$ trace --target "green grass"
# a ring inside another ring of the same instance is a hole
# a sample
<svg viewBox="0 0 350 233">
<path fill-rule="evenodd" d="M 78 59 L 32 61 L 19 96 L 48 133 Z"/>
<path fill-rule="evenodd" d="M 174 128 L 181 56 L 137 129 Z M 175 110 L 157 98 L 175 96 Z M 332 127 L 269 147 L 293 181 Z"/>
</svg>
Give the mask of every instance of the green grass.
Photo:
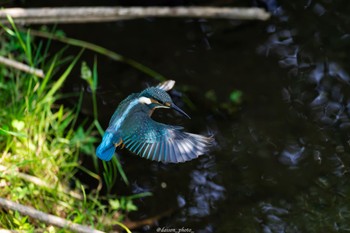
<svg viewBox="0 0 350 233">
<path fill-rule="evenodd" d="M 36 36 L 50 39 L 62 42 L 70 45 L 79 47 L 90 50 L 96 53 L 101 54 L 110 58 L 116 61 L 124 63 L 148 75 L 154 79 L 162 82 L 168 79 L 162 75 L 154 70 L 130 58 L 121 55 L 115 52 L 98 45 L 84 41 L 66 37 L 62 33 L 55 35 L 55 34 L 43 31 L 32 30 L 30 33 Z"/>
<path fill-rule="evenodd" d="M 94 143 L 100 139 L 100 135 L 103 131 L 98 121 L 96 98 L 97 76 L 97 60 L 91 70 L 84 62 L 81 68 L 82 77 L 88 82 L 93 93 L 94 119 L 91 125 L 77 125 L 76 121 L 80 108 L 80 103 L 74 110 L 56 102 L 64 97 L 59 91 L 63 84 L 77 64 L 82 51 L 74 60 L 63 56 L 64 51 L 58 53 L 53 57 L 48 56 L 50 42 L 42 42 L 34 43 L 29 31 L 24 34 L 19 31 L 10 18 L 11 27 L 0 26 L 0 55 L 44 70 L 45 75 L 44 79 L 0 64 L 0 197 L 8 199 L 69 220 L 78 223 L 94 227 L 99 230 L 110 231 L 113 225 L 122 225 L 123 213 L 138 210 L 133 203 L 133 199 L 148 195 L 148 193 L 129 197 L 121 197 L 108 193 L 108 199 L 100 195 L 99 188 L 89 193 L 85 193 L 85 186 L 74 176 L 79 169 L 102 183 L 102 179 L 98 174 L 98 164 L 95 154 Z M 47 232 L 67 232 L 44 223 L 21 215 L 17 212 L 0 208 L 0 226 L 5 229 Z M 105 180 L 104 184 L 109 192 L 116 181 L 116 177 L 120 174 L 126 183 L 127 179 L 118 160 L 114 158 L 112 163 L 104 163 L 102 175 Z M 80 165 L 79 155 L 82 153 L 95 159 L 96 171 L 89 171 Z M 62 64 L 66 64 L 66 68 L 61 70 Z"/>
</svg>

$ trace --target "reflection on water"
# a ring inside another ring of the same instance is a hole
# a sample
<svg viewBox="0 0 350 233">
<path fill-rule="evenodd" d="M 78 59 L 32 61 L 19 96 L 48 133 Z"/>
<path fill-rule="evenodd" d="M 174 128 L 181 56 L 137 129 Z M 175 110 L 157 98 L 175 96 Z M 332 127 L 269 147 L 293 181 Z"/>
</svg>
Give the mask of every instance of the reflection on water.
<svg viewBox="0 0 350 233">
<path fill-rule="evenodd" d="M 304 153 L 305 147 L 301 147 L 297 144 L 289 144 L 285 150 L 281 153 L 280 161 L 281 163 L 293 166 L 296 166 L 301 158 L 303 151 Z"/>
<path fill-rule="evenodd" d="M 215 183 L 213 180 L 217 175 L 217 171 L 212 169 L 213 171 L 209 170 L 208 164 L 205 164 L 205 166 L 201 167 L 201 171 L 195 170 L 191 172 L 191 180 L 189 188 L 192 194 L 193 202 L 187 206 L 188 215 L 196 218 L 201 217 L 210 216 L 212 209 L 216 209 L 216 202 L 224 199 L 224 194 L 225 188 Z"/>
<path fill-rule="evenodd" d="M 262 202 L 259 207 L 262 214 L 263 215 L 261 219 L 257 219 L 261 225 L 262 227 L 262 232 L 266 233 L 279 232 L 285 232 L 287 227 L 287 223 L 283 220 L 283 216 L 287 215 L 289 212 L 288 210 L 281 208 L 272 206 L 270 203 L 264 203 Z"/>
<path fill-rule="evenodd" d="M 349 212 L 349 204 L 344 195 L 349 195 L 348 166 L 350 161 L 349 152 L 349 135 L 346 131 L 349 127 L 349 77 L 348 70 L 343 59 L 350 60 L 342 55 L 342 51 L 333 51 L 329 53 L 325 53 L 333 48 L 325 43 L 325 35 L 319 35 L 326 32 L 314 30 L 315 36 L 311 38 L 305 38 L 300 29 L 315 23 L 316 19 L 303 22 L 307 25 L 295 24 L 284 25 L 286 18 L 285 14 L 297 17 L 297 12 L 288 12 L 283 10 L 284 17 L 277 13 L 274 25 L 268 25 L 268 31 L 271 35 L 265 43 L 258 47 L 258 53 L 267 57 L 277 57 L 279 66 L 287 71 L 286 77 L 281 77 L 285 82 L 282 89 L 282 98 L 289 107 L 289 112 L 297 116 L 296 120 L 305 127 L 310 127 L 317 132 L 313 134 L 306 130 L 301 135 L 284 141 L 285 145 L 279 154 L 279 162 L 293 169 L 297 169 L 300 174 L 299 179 L 307 179 L 308 183 L 294 180 L 295 176 L 291 174 L 284 180 L 292 185 L 295 181 L 298 186 L 293 192 L 294 197 L 270 195 L 259 202 L 259 207 L 254 207 L 252 214 L 256 216 L 260 213 L 262 217 L 257 220 L 257 226 L 263 232 L 341 232 L 350 230 L 348 222 Z M 338 12 L 327 11 L 322 5 L 313 3 L 309 6 L 305 4 L 304 9 L 310 7 L 315 15 L 321 16 L 328 13 L 328 17 Z M 321 57 L 319 52 L 313 53 L 314 45 L 309 45 L 312 40 L 321 47 L 317 48 L 323 50 Z M 327 40 L 335 40 L 346 37 L 346 35 L 333 35 L 327 34 Z M 341 33 L 341 23 L 328 18 Z M 296 3 L 294 10 L 302 10 Z M 345 214 L 341 216 L 343 209 Z"/>
</svg>

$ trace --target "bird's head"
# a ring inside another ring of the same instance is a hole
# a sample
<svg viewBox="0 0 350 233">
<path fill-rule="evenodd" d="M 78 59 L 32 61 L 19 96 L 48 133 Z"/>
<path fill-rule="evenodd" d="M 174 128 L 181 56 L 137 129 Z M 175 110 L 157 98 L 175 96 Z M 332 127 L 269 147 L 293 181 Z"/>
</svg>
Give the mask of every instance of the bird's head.
<svg viewBox="0 0 350 233">
<path fill-rule="evenodd" d="M 191 118 L 186 113 L 174 104 L 171 98 L 167 92 L 156 87 L 149 87 L 140 93 L 139 97 L 139 101 L 140 103 L 145 105 L 151 109 L 160 108 L 171 108 L 177 111 L 183 115 L 189 118 Z"/>
</svg>

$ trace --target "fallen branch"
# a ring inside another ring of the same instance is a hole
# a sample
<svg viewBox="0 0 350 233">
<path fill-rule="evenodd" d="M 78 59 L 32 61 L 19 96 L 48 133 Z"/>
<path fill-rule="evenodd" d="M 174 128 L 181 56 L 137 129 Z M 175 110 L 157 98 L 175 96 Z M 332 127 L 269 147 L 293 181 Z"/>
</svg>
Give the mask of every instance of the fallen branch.
<svg viewBox="0 0 350 233">
<path fill-rule="evenodd" d="M 60 23 L 76 23 L 97 22 L 101 22 L 133 19 L 149 17 L 181 17 L 204 18 L 221 18 L 243 20 L 267 20 L 271 15 L 263 9 L 259 8 L 240 8 L 218 7 L 62 7 L 58 8 L 16 8 L 0 9 L 0 23 L 6 23 L 8 15 L 15 19 L 16 23 L 31 24 Z"/>
<path fill-rule="evenodd" d="M 56 216 L 39 211 L 31 207 L 25 206 L 6 199 L 0 198 L 0 206 L 4 207 L 4 208 L 16 211 L 23 215 L 26 215 L 32 218 L 37 219 L 46 223 L 62 228 L 81 233 L 103 233 L 102 231 L 96 230 L 87 226 L 82 225 L 78 224 L 72 222 Z"/>
<path fill-rule="evenodd" d="M 11 67 L 16 69 L 30 74 L 34 74 L 34 75 L 42 78 L 45 76 L 43 71 L 39 69 L 34 68 L 22 63 L 6 58 L 2 56 L 0 56 L 0 64 L 4 64 L 6 66 Z"/>
</svg>

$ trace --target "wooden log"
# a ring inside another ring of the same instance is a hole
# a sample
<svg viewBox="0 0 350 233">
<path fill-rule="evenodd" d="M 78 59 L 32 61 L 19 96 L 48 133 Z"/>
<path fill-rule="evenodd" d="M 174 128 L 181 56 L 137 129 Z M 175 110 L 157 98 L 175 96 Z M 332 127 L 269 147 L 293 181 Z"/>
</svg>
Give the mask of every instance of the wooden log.
<svg viewBox="0 0 350 233">
<path fill-rule="evenodd" d="M 31 207 L 25 206 L 9 200 L 2 198 L 0 198 L 0 207 L 1 207 L 12 210 L 17 211 L 21 214 L 26 216 L 30 216 L 30 217 L 58 227 L 67 229 L 75 232 L 84 233 L 103 233 L 102 231 L 96 230 L 87 226 L 82 225 L 78 224 L 72 222 L 56 216 L 39 211 Z"/>
<path fill-rule="evenodd" d="M 180 17 L 203 18 L 218 18 L 242 20 L 267 20 L 271 15 L 263 9 L 259 8 L 240 8 L 218 7 L 61 7 L 57 8 L 16 8 L 0 9 L 0 23 L 7 23 L 7 16 L 11 16 L 17 23 L 30 24 L 66 23 L 76 23 L 99 22 L 103 22 L 112 21 L 133 19 L 149 17 Z"/>
</svg>

